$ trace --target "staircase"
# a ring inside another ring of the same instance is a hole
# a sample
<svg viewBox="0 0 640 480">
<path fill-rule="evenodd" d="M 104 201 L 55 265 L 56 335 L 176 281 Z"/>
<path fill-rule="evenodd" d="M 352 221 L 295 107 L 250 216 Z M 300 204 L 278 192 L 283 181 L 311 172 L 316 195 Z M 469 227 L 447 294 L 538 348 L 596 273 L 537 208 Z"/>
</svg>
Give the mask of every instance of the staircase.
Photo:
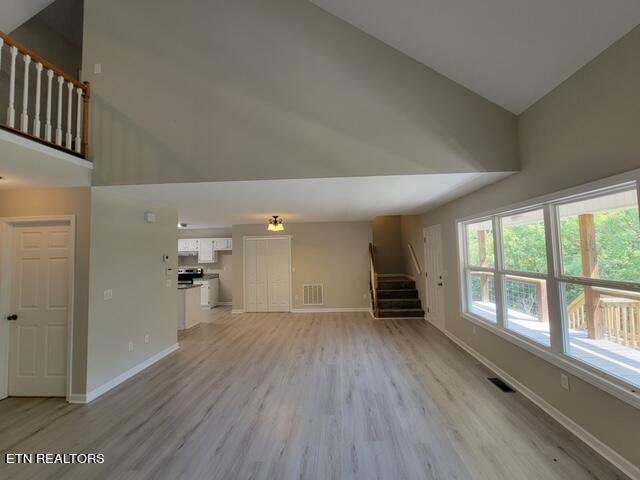
<svg viewBox="0 0 640 480">
<path fill-rule="evenodd" d="M 370 279 L 370 289 L 372 305 L 372 310 L 374 318 L 423 318 L 424 314 L 415 284 L 415 281 L 408 277 L 403 275 L 393 276 L 382 276 L 377 273 L 375 254 L 375 247 L 370 242 L 369 247 Z"/>
<path fill-rule="evenodd" d="M 423 318 L 424 314 L 415 284 L 415 281 L 405 276 L 396 276 L 390 277 L 377 275 L 377 318 Z"/>
</svg>

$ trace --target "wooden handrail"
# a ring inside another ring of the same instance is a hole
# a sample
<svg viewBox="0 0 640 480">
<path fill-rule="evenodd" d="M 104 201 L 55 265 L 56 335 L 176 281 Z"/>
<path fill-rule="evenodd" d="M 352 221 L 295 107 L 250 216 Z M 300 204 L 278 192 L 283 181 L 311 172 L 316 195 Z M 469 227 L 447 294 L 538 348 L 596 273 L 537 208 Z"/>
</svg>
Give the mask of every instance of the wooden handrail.
<svg viewBox="0 0 640 480">
<path fill-rule="evenodd" d="M 52 70 L 56 75 L 61 76 L 68 82 L 70 82 L 79 88 L 86 90 L 86 85 L 71 75 L 67 73 L 60 68 L 54 65 L 29 48 L 0 30 L 0 36 L 6 45 L 16 47 L 20 53 L 29 55 L 34 62 L 42 64 L 45 69 Z"/>
<path fill-rule="evenodd" d="M 89 82 L 82 82 L 0 30 L 0 55 L 5 45 L 10 49 L 9 103 L 5 124 L 3 118 L 0 128 L 49 146 L 86 159 L 89 159 L 89 140 L 91 88 Z M 15 97 L 16 87 L 16 74 L 19 69 L 24 69 L 24 80 L 21 105 Z M 18 66 L 17 60 L 19 53 L 24 62 L 24 67 Z M 56 118 L 53 118 L 53 109 L 57 104 Z M 31 94 L 35 96 L 35 101 L 29 102 Z M 34 105 L 35 111 L 30 111 L 30 105 Z M 46 102 L 46 109 L 42 103 Z"/>
<path fill-rule="evenodd" d="M 378 276 L 375 261 L 375 249 L 372 243 L 369 243 L 369 249 L 370 277 L 370 284 L 372 303 L 372 308 L 374 317 L 379 317 L 379 311 L 377 294 L 378 284 Z"/>
<path fill-rule="evenodd" d="M 407 246 L 409 250 L 411 258 L 412 258 L 414 265 L 414 267 L 416 271 L 418 276 L 422 273 L 415 251 L 413 247 L 409 242 Z"/>
</svg>

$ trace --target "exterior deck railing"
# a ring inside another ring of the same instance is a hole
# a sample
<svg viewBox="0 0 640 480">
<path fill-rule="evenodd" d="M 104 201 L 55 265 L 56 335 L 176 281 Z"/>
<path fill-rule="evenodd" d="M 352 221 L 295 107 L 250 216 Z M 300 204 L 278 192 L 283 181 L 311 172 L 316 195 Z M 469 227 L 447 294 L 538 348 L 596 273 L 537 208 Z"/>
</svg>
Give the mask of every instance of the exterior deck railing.
<svg viewBox="0 0 640 480">
<path fill-rule="evenodd" d="M 640 299 L 635 297 L 625 297 L 617 291 L 614 297 L 611 293 L 603 293 L 607 290 L 602 289 L 600 300 L 598 307 L 601 311 L 601 317 L 604 322 L 604 337 L 610 341 L 633 348 L 640 348 Z M 588 328 L 584 294 L 580 294 L 568 307 L 568 320 L 570 329 L 586 331 Z"/>
<path fill-rule="evenodd" d="M 89 82 L 81 82 L 4 33 L 0 31 L 0 71 L 2 71 L 3 49 L 8 49 L 8 77 L 6 81 L 0 75 L 0 94 L 7 106 L 6 113 L 0 111 L 0 127 L 18 134 L 86 159 L 89 157 L 88 135 L 89 129 L 90 87 Z M 21 93 L 21 99 L 16 99 L 16 92 Z"/>
</svg>

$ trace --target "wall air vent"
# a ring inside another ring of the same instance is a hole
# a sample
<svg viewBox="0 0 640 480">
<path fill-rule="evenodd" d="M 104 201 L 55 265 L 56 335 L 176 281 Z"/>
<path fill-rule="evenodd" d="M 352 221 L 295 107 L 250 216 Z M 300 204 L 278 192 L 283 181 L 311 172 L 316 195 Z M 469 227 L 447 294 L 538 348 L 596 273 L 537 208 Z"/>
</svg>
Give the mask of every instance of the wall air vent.
<svg viewBox="0 0 640 480">
<path fill-rule="evenodd" d="M 303 305 L 323 305 L 324 301 L 324 293 L 322 284 L 304 284 L 303 287 Z"/>
<path fill-rule="evenodd" d="M 501 379 L 495 377 L 491 378 L 491 377 L 487 379 L 501 390 L 506 393 L 515 393 L 515 390 Z"/>
</svg>

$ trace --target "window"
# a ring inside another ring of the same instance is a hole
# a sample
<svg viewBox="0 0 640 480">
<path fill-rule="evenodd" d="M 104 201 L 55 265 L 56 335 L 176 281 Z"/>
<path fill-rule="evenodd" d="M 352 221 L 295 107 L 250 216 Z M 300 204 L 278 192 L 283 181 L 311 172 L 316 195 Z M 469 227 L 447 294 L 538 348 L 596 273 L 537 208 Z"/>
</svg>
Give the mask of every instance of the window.
<svg viewBox="0 0 640 480">
<path fill-rule="evenodd" d="M 469 292 L 467 308 L 476 315 L 488 321 L 495 323 L 497 318 L 496 311 L 496 301 L 494 271 L 495 263 L 493 233 L 493 224 L 491 220 L 465 224 L 465 237 L 467 268 L 466 272 L 467 288 Z"/>
<path fill-rule="evenodd" d="M 514 210 L 508 210 L 458 223 L 461 241 L 461 270 L 465 278 L 462 301 L 465 314 L 507 334 L 508 338 L 543 347 L 534 351 L 548 358 L 559 358 L 566 362 L 584 367 L 592 376 L 601 371 L 627 391 L 640 386 L 640 212 L 638 206 L 638 171 L 628 175 L 626 182 L 573 191 L 570 196 L 555 195 Z"/>
<path fill-rule="evenodd" d="M 519 212 L 500 217 L 503 263 L 503 270 L 517 272 L 517 275 L 503 275 L 505 297 L 505 327 L 515 332 L 545 346 L 550 346 L 550 329 L 548 313 L 546 279 L 539 276 L 548 273 L 544 213 L 542 209 Z"/>
</svg>

